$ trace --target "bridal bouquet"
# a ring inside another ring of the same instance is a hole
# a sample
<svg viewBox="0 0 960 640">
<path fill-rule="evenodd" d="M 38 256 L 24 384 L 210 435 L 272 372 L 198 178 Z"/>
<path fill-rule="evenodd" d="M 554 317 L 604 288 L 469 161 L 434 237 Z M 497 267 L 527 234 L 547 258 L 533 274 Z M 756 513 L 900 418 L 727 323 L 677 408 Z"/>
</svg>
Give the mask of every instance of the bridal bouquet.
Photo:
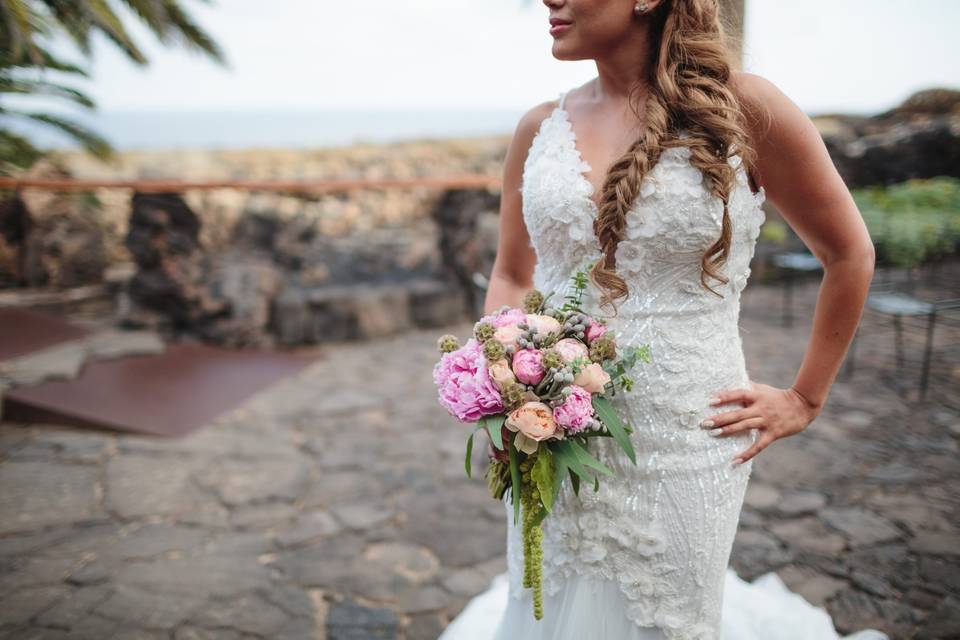
<svg viewBox="0 0 960 640">
<path fill-rule="evenodd" d="M 628 435 L 633 430 L 622 422 L 609 401 L 619 387 L 628 392 L 634 383 L 626 374 L 640 357 L 649 363 L 649 346 L 626 349 L 621 356 L 605 321 L 585 313 L 581 307 L 588 272 L 580 268 L 572 278 L 572 291 L 560 306 L 548 306 L 549 297 L 534 288 L 525 295 L 522 308 L 503 307 L 475 323 L 472 337 L 463 345 L 450 333 L 439 337 L 438 347 L 442 355 L 432 371 L 442 405 L 461 422 L 474 425 L 466 444 L 465 471 L 470 478 L 474 434 L 482 429 L 489 435 L 490 443 L 486 480 L 494 498 L 501 500 L 509 487 L 516 525 L 523 505 L 524 587 L 534 589 L 534 618 L 542 619 L 542 521 L 550 511 L 567 476 L 574 491 L 579 497 L 580 479 L 593 480 L 595 492 L 599 489 L 599 475 L 613 475 L 613 471 L 589 453 L 589 440 L 594 437 L 612 437 L 635 465 L 637 459 Z"/>
</svg>

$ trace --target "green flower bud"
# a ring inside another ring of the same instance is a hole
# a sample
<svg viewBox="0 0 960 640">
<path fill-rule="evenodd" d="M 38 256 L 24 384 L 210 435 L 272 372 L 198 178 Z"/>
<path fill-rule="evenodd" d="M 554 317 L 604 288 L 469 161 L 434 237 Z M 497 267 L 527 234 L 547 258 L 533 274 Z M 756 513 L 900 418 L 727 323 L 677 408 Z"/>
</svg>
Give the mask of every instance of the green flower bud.
<svg viewBox="0 0 960 640">
<path fill-rule="evenodd" d="M 594 340 L 589 347 L 589 356 L 592 361 L 598 363 L 613 359 L 616 354 L 614 338 L 610 334 L 605 334 Z"/>
<path fill-rule="evenodd" d="M 492 338 L 495 332 L 495 328 L 490 322 L 478 322 L 474 327 L 474 336 L 479 342 L 484 343 Z"/>
<path fill-rule="evenodd" d="M 484 355 L 488 362 L 495 362 L 505 357 L 506 353 L 502 343 L 497 340 L 490 339 L 485 342 L 484 341 L 483 350 Z"/>
<path fill-rule="evenodd" d="M 524 311 L 529 314 L 534 314 L 539 313 L 540 308 L 544 302 L 544 296 L 539 290 L 534 289 L 531 290 L 524 296 L 522 304 Z"/>
<path fill-rule="evenodd" d="M 449 334 L 445 334 L 438 338 L 437 345 L 440 352 L 447 353 L 455 351 L 461 347 L 456 336 Z"/>
<path fill-rule="evenodd" d="M 501 396 L 506 407 L 511 410 L 522 405 L 523 401 L 523 395 L 525 390 L 523 385 L 519 383 L 512 383 L 501 391 Z"/>
<path fill-rule="evenodd" d="M 565 364 L 559 352 L 551 348 L 543 351 L 541 361 L 544 368 L 549 369 L 559 369 Z"/>
</svg>

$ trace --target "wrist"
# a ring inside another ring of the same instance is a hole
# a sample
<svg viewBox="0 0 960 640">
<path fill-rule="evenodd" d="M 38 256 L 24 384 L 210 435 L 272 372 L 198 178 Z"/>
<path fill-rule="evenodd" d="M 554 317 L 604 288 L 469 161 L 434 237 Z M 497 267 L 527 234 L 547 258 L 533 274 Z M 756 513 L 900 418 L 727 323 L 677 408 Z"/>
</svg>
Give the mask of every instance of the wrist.
<svg viewBox="0 0 960 640">
<path fill-rule="evenodd" d="M 793 386 L 788 389 L 792 392 L 806 405 L 808 409 L 815 413 L 819 413 L 822 407 L 822 402 L 813 400 L 811 397 L 801 392 Z"/>
</svg>

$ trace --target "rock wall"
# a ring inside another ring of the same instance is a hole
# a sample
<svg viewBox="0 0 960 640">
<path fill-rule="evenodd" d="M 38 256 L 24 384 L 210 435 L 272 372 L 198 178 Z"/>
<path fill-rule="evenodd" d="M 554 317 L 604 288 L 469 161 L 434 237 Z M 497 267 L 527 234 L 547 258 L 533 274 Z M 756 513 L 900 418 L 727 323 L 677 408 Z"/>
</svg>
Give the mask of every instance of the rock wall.
<svg viewBox="0 0 960 640">
<path fill-rule="evenodd" d="M 249 193 L 233 189 L 191 191 L 181 195 L 129 194 L 121 190 L 100 190 L 88 195 L 60 195 L 32 189 L 0 198 L 0 287 L 68 288 L 108 280 L 118 290 L 117 319 L 121 324 L 190 334 L 219 344 L 273 346 L 362 338 L 402 331 L 411 326 L 440 325 L 478 316 L 483 302 L 482 283 L 492 268 L 497 244 L 499 193 L 482 189 L 436 192 L 420 188 L 405 190 L 369 190 L 322 196 Z M 275 179 L 369 178 L 467 174 L 499 175 L 509 138 L 413 142 L 317 150 L 129 152 L 108 168 L 77 152 L 60 153 L 30 169 L 28 176 L 103 178 Z M 826 115 L 813 118 L 839 170 L 849 187 L 897 182 L 914 177 L 957 175 L 960 169 L 960 92 L 940 89 L 918 93 L 894 109 L 869 117 Z"/>
</svg>

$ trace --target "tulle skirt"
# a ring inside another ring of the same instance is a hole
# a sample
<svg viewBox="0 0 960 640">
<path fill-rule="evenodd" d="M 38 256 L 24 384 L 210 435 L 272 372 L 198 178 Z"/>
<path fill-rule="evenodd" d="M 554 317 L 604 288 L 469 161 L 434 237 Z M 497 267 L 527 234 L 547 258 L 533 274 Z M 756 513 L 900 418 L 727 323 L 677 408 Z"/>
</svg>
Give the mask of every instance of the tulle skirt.
<svg viewBox="0 0 960 640">
<path fill-rule="evenodd" d="M 544 594 L 544 617 L 538 621 L 533 616 L 530 589 L 524 590 L 522 599 L 509 598 L 507 573 L 495 576 L 487 591 L 474 597 L 437 640 L 614 640 L 667 640 L 662 632 L 654 628 L 642 628 L 631 622 L 623 613 L 626 608 L 625 598 L 614 582 L 575 575 L 565 582 L 564 588 L 552 596 Z M 866 630 L 842 637 L 838 635 L 827 611 L 812 605 L 799 595 L 790 591 L 775 573 L 768 573 L 750 583 L 740 578 L 732 568 L 727 568 L 725 579 L 720 640 L 877 640 L 889 640 L 888 636 L 878 631 Z"/>
</svg>

